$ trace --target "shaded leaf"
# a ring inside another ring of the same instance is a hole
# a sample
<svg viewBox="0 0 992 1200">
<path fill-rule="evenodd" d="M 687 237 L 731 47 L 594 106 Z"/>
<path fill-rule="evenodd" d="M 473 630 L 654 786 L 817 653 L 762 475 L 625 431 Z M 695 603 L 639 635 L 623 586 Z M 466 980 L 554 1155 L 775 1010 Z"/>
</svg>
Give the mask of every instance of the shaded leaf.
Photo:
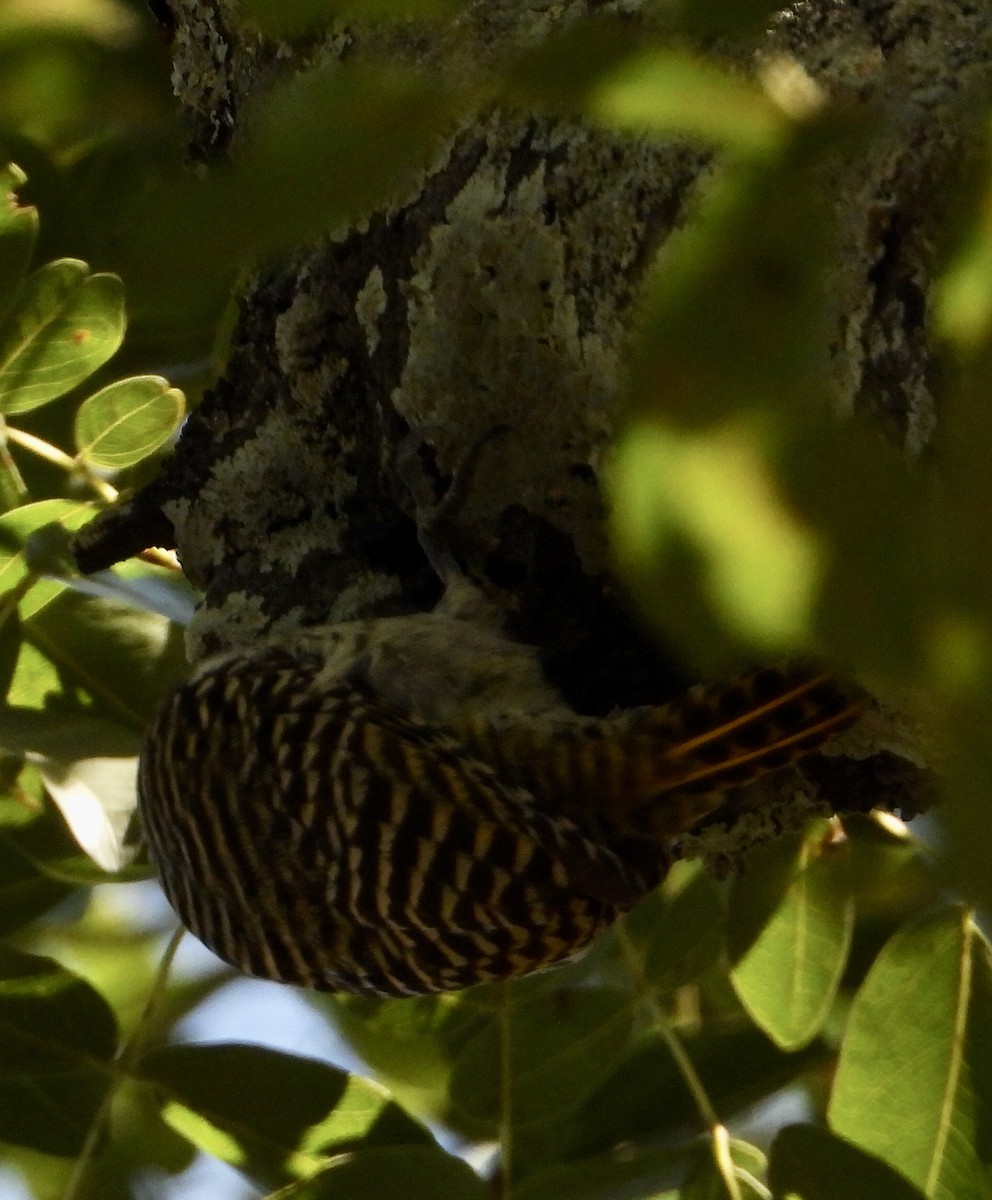
<svg viewBox="0 0 992 1200">
<path fill-rule="evenodd" d="M 121 344 L 125 325 L 123 288 L 119 277 L 108 274 L 90 274 L 86 263 L 73 259 L 62 259 L 38 269 L 23 285 L 15 306 L 0 331 L 0 411 L 9 415 L 29 411 L 67 392 L 108 360 Z"/>
<path fill-rule="evenodd" d="M 699 1128 L 698 1109 L 666 1046 L 653 1037 L 620 1062 L 612 1075 L 596 1090 L 573 1118 L 573 1153 L 598 1154 L 622 1143 L 684 1136 L 685 1128 Z M 749 1025 L 740 1029 L 715 1027 L 681 1040 L 716 1110 L 727 1120 L 745 1107 L 779 1090 L 795 1079 L 832 1060 L 828 1046 L 817 1041 L 790 1055 L 777 1048 L 763 1033 Z"/>
<path fill-rule="evenodd" d="M 771 1146 L 768 1177 L 776 1200 L 785 1200 L 788 1195 L 804 1200 L 923 1200 L 923 1194 L 909 1184 L 904 1177 L 879 1159 L 825 1129 L 810 1125 L 790 1125 L 780 1131 Z"/>
<path fill-rule="evenodd" d="M 23 539 L 23 557 L 28 571 L 51 578 L 68 589 L 93 598 L 114 600 L 184 625 L 190 620 L 197 601 L 197 593 L 180 571 L 134 559 L 130 559 L 110 569 L 83 576 L 78 572 L 72 546 L 73 536 L 69 526 L 48 522 L 29 532 Z"/>
<path fill-rule="evenodd" d="M 388 1001 L 341 995 L 315 1001 L 325 1007 L 338 1030 L 394 1093 L 411 1094 L 421 1103 L 429 1102 L 435 1109 L 445 1095 L 451 1065 L 466 1045 L 493 1019 L 491 1013 L 481 1009 L 474 1000 L 482 989 L 473 989 L 467 993 L 454 996 L 428 996 L 399 1001 Z"/>
<path fill-rule="evenodd" d="M 117 1048 L 116 1020 L 108 1004 L 93 987 L 51 959 L 25 954 L 0 945 L 0 1076 L 21 1078 L 64 1073 L 91 1061 L 109 1061 Z"/>
<path fill-rule="evenodd" d="M 116 600 L 92 598 L 65 590 L 50 605 L 24 622 L 24 634 L 58 668 L 62 682 L 83 688 L 98 704 L 100 715 L 131 726 L 135 732 L 143 732 L 166 690 L 189 670 L 182 647 L 182 631 L 161 616 L 137 610 Z"/>
<path fill-rule="evenodd" d="M 163 1116 L 172 1126 L 199 1147 L 262 1181 L 275 1182 L 304 1178 L 323 1168 L 327 1158 L 359 1147 L 431 1142 L 430 1134 L 402 1110 L 381 1087 L 318 1061 L 257 1046 L 230 1043 L 226 1044 L 172 1046 L 143 1056 L 137 1069 L 141 1078 L 163 1090 Z"/>
<path fill-rule="evenodd" d="M 891 1165 L 933 1200 L 979 1200 L 989 1195 L 992 1184 L 988 1163 L 992 1160 L 992 965 L 988 945 L 965 910 L 955 908 L 912 923 L 899 930 L 881 952 L 854 1000 L 842 1046 L 828 1115 L 834 1131 Z"/>
<path fill-rule="evenodd" d="M 534 1001 L 515 1004 L 510 1000 L 508 1010 L 468 1042 L 454 1064 L 450 1085 L 451 1102 L 459 1112 L 486 1127 L 496 1129 L 501 1119 L 511 1119 L 516 1126 L 559 1117 L 575 1109 L 602 1083 L 627 1045 L 632 1023 L 631 1001 L 625 994 L 601 989 L 577 989 L 549 994 Z"/>
<path fill-rule="evenodd" d="M 205 181 L 191 181 L 186 171 L 150 205 L 143 196 L 141 213 L 135 215 L 135 240 L 142 269 L 152 273 L 161 286 L 203 289 L 205 270 L 224 282 L 248 258 L 293 244 L 367 214 L 409 186 L 431 160 L 465 104 L 464 98 L 446 89 L 436 73 L 428 77 L 402 68 L 396 62 L 375 64 L 368 62 L 329 63 L 302 73 L 265 97 L 264 107 L 249 120 L 254 135 L 234 164 Z M 312 138 L 313 128 L 324 131 L 319 139 Z"/>
<path fill-rule="evenodd" d="M 12 163 L 0 168 L 0 324 L 4 320 L 16 299 L 19 287 L 30 264 L 37 236 L 39 220 L 37 210 L 32 206 L 19 204 L 15 192 L 28 178 L 21 169 Z"/>
<path fill-rule="evenodd" d="M 136 755 L 141 735 L 137 730 L 79 712 L 62 712 L 22 707 L 0 706 L 0 746 L 7 753 L 24 757 L 32 753 L 65 761 L 92 758 L 120 758 Z"/>
<path fill-rule="evenodd" d="M 732 964 L 739 962 L 754 945 L 782 903 L 798 870 L 803 852 L 804 835 L 800 832 L 786 834 L 754 850 L 749 856 L 747 870 L 732 882 L 727 907 L 727 945 Z"/>
<path fill-rule="evenodd" d="M 684 1149 L 635 1149 L 630 1148 L 593 1158 L 585 1158 L 537 1172 L 512 1189 L 509 1200 L 547 1200 L 551 1197 L 565 1197 L 569 1200 L 664 1200 L 678 1200 L 677 1184 L 684 1176 L 687 1163 L 697 1152 L 693 1145 Z"/>
<path fill-rule="evenodd" d="M 0 1139 L 52 1155 L 74 1157 L 83 1149 L 90 1129 L 103 1103 L 109 1083 L 109 1074 L 92 1067 L 83 1067 L 55 1075 L 29 1078 L 0 1078 L 3 1100 L 0 1110 Z"/>
<path fill-rule="evenodd" d="M 648 933 L 649 945 L 644 968 L 645 979 L 659 990 L 672 991 L 696 980 L 718 961 L 724 945 L 724 908 L 718 888 L 712 879 L 701 869 L 697 869 L 685 886 L 665 903 L 655 923 Z"/>
<path fill-rule="evenodd" d="M 46 878 L 75 887 L 137 882 L 154 879 L 158 876 L 148 861 L 126 862 L 112 869 L 101 868 L 88 856 L 80 854 L 42 860 L 38 863 L 39 869 Z M 137 848 L 127 847 L 129 859 Z"/>
<path fill-rule="evenodd" d="M 0 935 L 9 933 L 29 923 L 65 898 L 71 890 L 67 881 L 54 880 L 44 872 L 43 864 L 47 859 L 66 855 L 73 848 L 67 832 L 56 816 L 42 800 L 39 781 L 24 779 L 28 772 L 22 772 L 0 799 Z M 29 794 L 27 789 L 32 783 L 37 795 Z"/>
<path fill-rule="evenodd" d="M 464 1161 L 447 1154 L 438 1147 L 394 1147 L 376 1150 L 363 1150 L 351 1155 L 292 1192 L 292 1200 L 379 1200 L 385 1197 L 401 1197 L 405 1200 L 492 1200 L 492 1191 Z"/>
<path fill-rule="evenodd" d="M 84 401 L 77 410 L 74 429 L 75 442 L 81 459 L 94 467 L 119 471 L 133 465 L 154 453 L 168 440 L 182 419 L 185 403 L 184 394 L 159 376 L 137 376 L 109 385 Z"/>
</svg>

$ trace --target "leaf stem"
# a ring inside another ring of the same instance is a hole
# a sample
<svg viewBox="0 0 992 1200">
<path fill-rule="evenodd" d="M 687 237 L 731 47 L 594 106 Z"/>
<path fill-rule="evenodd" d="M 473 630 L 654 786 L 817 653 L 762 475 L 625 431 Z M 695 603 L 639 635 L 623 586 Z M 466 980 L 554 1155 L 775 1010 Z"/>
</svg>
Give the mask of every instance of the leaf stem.
<svg viewBox="0 0 992 1200">
<path fill-rule="evenodd" d="M 5 431 L 7 439 L 68 472 L 82 471 L 88 483 L 104 501 L 113 502 L 118 498 L 118 491 L 105 481 L 89 472 L 78 460 L 56 446 L 36 436 L 8 424 Z"/>
<path fill-rule="evenodd" d="M 113 1076 L 87 1134 L 63 1195 L 63 1200 L 83 1200 L 86 1176 L 109 1122 L 112 1105 L 121 1084 L 129 1078 L 135 1061 L 146 1038 L 154 1016 L 163 995 L 176 952 L 186 930 L 180 925 L 170 937 L 158 966 L 142 1010 L 131 1032 L 121 1043 L 113 1065 Z"/>
<path fill-rule="evenodd" d="M 500 1195 L 509 1196 L 511 1188 L 513 1143 L 512 1098 L 513 1066 L 510 1013 L 511 1009 L 509 984 L 505 981 L 500 984 L 501 997 L 499 1030 L 500 1060 L 500 1114 L 499 1137 L 501 1149 Z"/>
<path fill-rule="evenodd" d="M 742 1200 L 736 1169 L 731 1156 L 729 1131 L 721 1121 L 701 1079 L 689 1055 L 645 977 L 641 957 L 622 921 L 616 928 L 618 940 L 634 981 L 637 996 L 647 1007 L 658 1030 L 662 1037 L 708 1131 L 715 1166 L 724 1184 L 730 1200 Z"/>
</svg>

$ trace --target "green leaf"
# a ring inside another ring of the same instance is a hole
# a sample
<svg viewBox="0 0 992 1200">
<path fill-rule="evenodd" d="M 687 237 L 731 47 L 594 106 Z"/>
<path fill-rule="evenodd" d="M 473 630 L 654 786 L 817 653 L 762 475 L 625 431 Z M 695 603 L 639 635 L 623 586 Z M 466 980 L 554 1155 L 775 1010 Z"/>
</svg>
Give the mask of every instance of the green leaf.
<svg viewBox="0 0 992 1200">
<path fill-rule="evenodd" d="M 404 1145 L 431 1142 L 430 1134 L 399 1107 L 381 1087 L 321 1062 L 257 1046 L 230 1044 L 172 1046 L 143 1056 L 137 1074 L 163 1091 L 163 1117 L 175 1129 L 205 1151 L 233 1165 L 255 1179 L 274 1184 L 307 1177 L 324 1168 L 329 1157 L 369 1146 Z"/>
<path fill-rule="evenodd" d="M 649 48 L 620 65 L 611 76 L 600 81 L 588 100 L 587 111 L 593 119 L 611 126 L 655 133 L 681 133 L 743 153 L 763 153 L 778 146 L 787 135 L 788 121 L 783 111 L 758 87 L 702 58 L 668 48 Z"/>
<path fill-rule="evenodd" d="M 0 749 L 7 754 L 25 757 L 33 753 L 67 762 L 83 759 L 131 757 L 137 753 L 141 735 L 139 731 L 77 711 L 61 712 L 0 705 Z"/>
<path fill-rule="evenodd" d="M 79 846 L 106 872 L 117 872 L 134 856 L 124 843 L 136 805 L 137 753 L 140 741 L 139 731 L 85 714 L 2 706 L 0 710 L 0 747 L 7 754 L 19 756 L 33 764 Z"/>
<path fill-rule="evenodd" d="M 0 515 L 0 595 L 25 584 L 29 579 L 31 572 L 25 557 L 25 548 L 31 535 L 50 523 L 57 522 L 70 530 L 76 530 L 86 523 L 97 511 L 93 503 L 56 499 L 49 499 L 28 504 Z M 62 592 L 66 585 L 54 580 L 40 580 L 20 602 L 19 610 L 22 619 L 32 616 Z"/>
<path fill-rule="evenodd" d="M 478 1177 L 464 1161 L 447 1154 L 438 1147 L 412 1146 L 359 1151 L 330 1166 L 324 1173 L 292 1190 L 285 1200 L 376 1200 L 395 1197 L 405 1200 L 492 1200 L 492 1189 Z"/>
<path fill-rule="evenodd" d="M 618 1064 L 612 1075 L 589 1098 L 573 1119 L 573 1152 L 597 1155 L 618 1145 L 645 1140 L 654 1145 L 659 1138 L 681 1139 L 687 1128 L 699 1128 L 699 1111 L 666 1046 L 656 1037 L 650 1037 Z M 818 1041 L 790 1055 L 777 1048 L 765 1035 L 751 1025 L 728 1028 L 716 1022 L 695 1036 L 683 1035 L 683 1044 L 715 1108 L 725 1119 L 777 1091 L 808 1072 L 825 1067 L 832 1059 L 827 1046 Z"/>
<path fill-rule="evenodd" d="M 828 422 L 831 372 L 824 277 L 834 245 L 832 215 L 808 169 L 842 136 L 852 148 L 858 139 L 826 119 L 794 126 L 777 153 L 730 164 L 709 186 L 693 220 L 666 241 L 647 278 L 639 307 L 641 318 L 627 357 L 628 426 L 617 437 L 610 478 L 612 533 L 619 568 L 655 626 L 705 667 L 720 671 L 744 655 L 791 652 L 808 642 L 832 548 L 796 504 L 787 467 L 803 444 L 827 453 L 835 480 L 843 475 L 836 422 Z"/>
<path fill-rule="evenodd" d="M 753 1019 L 782 1049 L 793 1050 L 805 1045 L 818 1033 L 830 1012 L 850 948 L 854 916 L 846 843 L 832 843 L 829 823 L 817 821 L 804 839 L 787 892 L 760 934 L 731 972 L 733 988 Z"/>
<path fill-rule="evenodd" d="M 986 127 L 983 146 L 974 148 L 981 154 L 981 191 L 966 208 L 957 210 L 957 219 L 950 227 L 958 243 L 935 292 L 935 324 L 941 335 L 956 345 L 963 358 L 978 353 L 987 346 L 992 324 L 992 225 L 989 216 L 992 193 L 992 140 Z"/>
<path fill-rule="evenodd" d="M 796 832 L 785 834 L 762 846 L 758 847 L 749 855 L 746 872 L 733 880 L 727 904 L 727 946 L 732 964 L 739 962 L 754 945 L 782 903 L 798 869 L 803 850 L 804 833 Z"/>
<path fill-rule="evenodd" d="M 17 201 L 16 190 L 26 182 L 27 176 L 19 167 L 10 163 L 0 169 L 0 324 L 4 320 L 16 299 L 19 288 L 31 261 L 37 237 L 39 220 L 37 210 L 32 206 L 22 206 Z"/>
<path fill-rule="evenodd" d="M 157 709 L 163 693 L 189 670 L 182 647 L 182 631 L 161 616 L 139 611 L 117 600 L 94 598 L 65 589 L 54 601 L 23 623 L 24 636 L 56 665 L 63 683 L 82 687 L 96 702 L 102 715 L 142 732 Z"/>
<path fill-rule="evenodd" d="M 4 702 L 8 696 L 15 676 L 22 647 L 21 629 L 18 615 L 15 610 L 0 625 L 0 703 Z"/>
<path fill-rule="evenodd" d="M 0 935 L 7 934 L 26 925 L 64 899 L 71 890 L 66 881 L 57 881 L 45 874 L 43 864 L 47 859 L 67 855 L 73 848 L 63 825 L 42 799 L 40 782 L 35 778 L 29 779 L 30 772 L 22 772 L 0 799 Z"/>
<path fill-rule="evenodd" d="M 105 872 L 115 872 L 127 865 L 134 852 L 125 845 L 137 803 L 137 756 L 127 757 L 94 757 L 72 761 L 49 757 L 34 760 L 45 786 L 81 849 Z"/>
<path fill-rule="evenodd" d="M 113 568 L 82 576 L 78 572 L 73 549 L 73 535 L 66 526 L 49 522 L 29 533 L 24 540 L 23 557 L 27 570 L 87 597 L 122 602 L 130 609 L 138 609 L 161 616 L 182 625 L 188 624 L 196 607 L 197 593 L 180 571 L 131 558 Z"/>
<path fill-rule="evenodd" d="M 176 429 L 183 417 L 185 401 L 182 391 L 171 387 L 166 379 L 156 376 L 137 376 L 109 385 L 84 401 L 76 412 L 74 435 L 80 459 L 95 467 L 117 471 L 132 466 L 150 456 L 164 444 Z"/>
<path fill-rule="evenodd" d="M 356 996 L 337 995 L 323 1001 L 331 1019 L 345 1039 L 397 1096 L 410 1098 L 410 1107 L 435 1111 L 444 1103 L 451 1066 L 467 1043 L 493 1019 L 490 1012 L 480 1007 L 477 997 L 486 989 L 472 989 L 464 994 L 419 997 L 400 1001 L 385 1001 Z"/>
<path fill-rule="evenodd" d="M 660 624 L 682 633 L 690 650 L 698 645 L 699 604 L 687 614 L 672 611 L 685 603 L 684 587 L 704 588 L 717 625 L 707 634 L 718 648 L 726 636 L 721 628 L 762 648 L 765 653 L 778 653 L 801 642 L 810 627 L 822 577 L 822 554 L 814 533 L 798 519 L 774 474 L 771 428 L 759 421 L 738 418 L 689 433 L 653 420 L 630 424 L 617 448 L 612 479 L 619 516 L 616 531 L 620 553 L 653 591 Z M 674 591 L 663 582 L 683 567 L 686 579 Z"/>
<path fill-rule="evenodd" d="M 29 411 L 69 391 L 109 359 L 121 344 L 125 325 L 123 288 L 119 277 L 108 274 L 90 274 L 87 264 L 76 259 L 61 259 L 39 269 L 26 281 L 8 318 L 0 331 L 0 411 L 8 415 Z"/>
<path fill-rule="evenodd" d="M 656 921 L 648 933 L 649 947 L 643 972 L 647 981 L 662 991 L 673 991 L 695 981 L 718 961 L 724 945 L 724 910 L 719 890 L 713 880 L 702 870 L 697 868 L 684 886 L 664 903 Z"/>
<path fill-rule="evenodd" d="M 784 1200 L 788 1195 L 801 1200 L 923 1200 L 923 1194 L 907 1182 L 905 1178 L 879 1159 L 825 1129 L 810 1125 L 790 1125 L 779 1132 L 771 1146 L 768 1179 L 776 1200 Z"/>
<path fill-rule="evenodd" d="M 512 1189 L 509 1200 L 547 1200 L 560 1197 L 570 1200 L 604 1200 L 615 1197 L 625 1200 L 678 1200 L 679 1194 L 674 1188 L 683 1177 L 690 1157 L 695 1157 L 696 1149 L 694 1145 L 688 1148 L 645 1149 L 628 1147 L 602 1155 L 557 1165 L 533 1174 Z"/>
<path fill-rule="evenodd" d="M 418 74 L 392 62 L 367 61 L 331 62 L 299 73 L 265 95 L 263 107 L 247 119 L 253 134 L 229 169 L 192 182 L 186 171 L 149 203 L 143 196 L 135 254 L 141 258 L 134 268 L 151 273 L 162 286 L 199 292 L 208 283 L 227 280 L 246 260 L 327 232 L 367 215 L 414 185 L 466 108 L 466 99 L 445 86 L 439 73 Z M 308 132 L 318 127 L 324 131 L 318 140 Z"/>
<path fill-rule="evenodd" d="M 89 1061 L 110 1061 L 116 1049 L 117 1039 L 116 1021 L 108 1004 L 93 987 L 51 959 L 28 955 L 0 945 L 0 1076 L 4 1080 L 65 1073 Z"/>
<path fill-rule="evenodd" d="M 955 908 L 907 925 L 895 934 L 879 955 L 854 1000 L 842 1046 L 828 1115 L 834 1131 L 891 1165 L 933 1200 L 983 1200 L 992 1193 L 992 1177 L 988 1165 L 992 1157 L 992 968 L 989 947 L 966 910 Z"/>
<path fill-rule="evenodd" d="M 45 1153 L 69 1158 L 77 1156 L 86 1144 L 88 1133 L 104 1102 L 110 1079 L 106 1070 L 85 1066 L 62 1074 L 24 1079 L 0 1077 L 3 1102 L 0 1106 L 0 1140 Z"/>
<path fill-rule="evenodd" d="M 128 862 L 112 868 L 100 868 L 91 857 L 80 854 L 40 861 L 38 867 L 47 879 L 74 887 L 139 882 L 155 879 L 158 875 L 148 861 Z"/>
<path fill-rule="evenodd" d="M 628 1043 L 632 1020 L 630 998 L 624 994 L 603 989 L 576 989 L 551 993 L 513 1004 L 469 1041 L 455 1063 L 450 1082 L 450 1100 L 459 1113 L 494 1131 L 503 1118 L 506 1105 L 515 1124 L 537 1123 L 572 1112 L 604 1081 Z"/>
</svg>

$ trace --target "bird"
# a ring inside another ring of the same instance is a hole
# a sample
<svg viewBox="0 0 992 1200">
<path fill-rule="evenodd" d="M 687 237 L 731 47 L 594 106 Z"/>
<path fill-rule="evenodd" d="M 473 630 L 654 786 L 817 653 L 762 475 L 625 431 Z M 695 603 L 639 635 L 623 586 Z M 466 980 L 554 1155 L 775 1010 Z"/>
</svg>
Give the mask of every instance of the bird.
<svg viewBox="0 0 992 1200">
<path fill-rule="evenodd" d="M 168 899 L 184 925 L 228 964 L 249 975 L 320 990 L 387 998 L 420 996 L 523 976 L 569 961 L 661 883 L 672 861 L 672 842 L 720 804 L 727 790 L 802 757 L 856 720 L 860 702 L 831 675 L 804 665 L 766 667 L 695 689 L 677 702 L 592 718 L 573 713 L 544 678 L 537 650 L 464 615 L 436 611 L 337 623 L 267 638 L 204 660 L 163 702 L 148 730 L 139 759 L 138 802 L 151 858 Z"/>
</svg>

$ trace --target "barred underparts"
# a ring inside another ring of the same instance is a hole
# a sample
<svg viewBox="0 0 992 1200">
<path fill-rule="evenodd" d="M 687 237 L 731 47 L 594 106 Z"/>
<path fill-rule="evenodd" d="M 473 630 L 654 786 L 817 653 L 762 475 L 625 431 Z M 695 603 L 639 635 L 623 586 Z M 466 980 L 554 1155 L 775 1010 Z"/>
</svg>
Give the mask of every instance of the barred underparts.
<svg viewBox="0 0 992 1200">
<path fill-rule="evenodd" d="M 334 624 L 208 660 L 165 701 L 150 730 L 141 756 L 139 793 L 150 849 L 168 898 L 185 925 L 222 958 L 246 973 L 318 989 L 407 997 L 521 975 L 565 961 L 660 883 L 670 862 L 670 842 L 717 806 L 726 790 L 808 753 L 854 720 L 858 706 L 832 678 L 801 667 L 767 668 L 691 694 L 672 706 L 634 710 L 606 720 L 572 715 L 543 680 L 534 651 L 462 619 L 425 615 Z"/>
</svg>

